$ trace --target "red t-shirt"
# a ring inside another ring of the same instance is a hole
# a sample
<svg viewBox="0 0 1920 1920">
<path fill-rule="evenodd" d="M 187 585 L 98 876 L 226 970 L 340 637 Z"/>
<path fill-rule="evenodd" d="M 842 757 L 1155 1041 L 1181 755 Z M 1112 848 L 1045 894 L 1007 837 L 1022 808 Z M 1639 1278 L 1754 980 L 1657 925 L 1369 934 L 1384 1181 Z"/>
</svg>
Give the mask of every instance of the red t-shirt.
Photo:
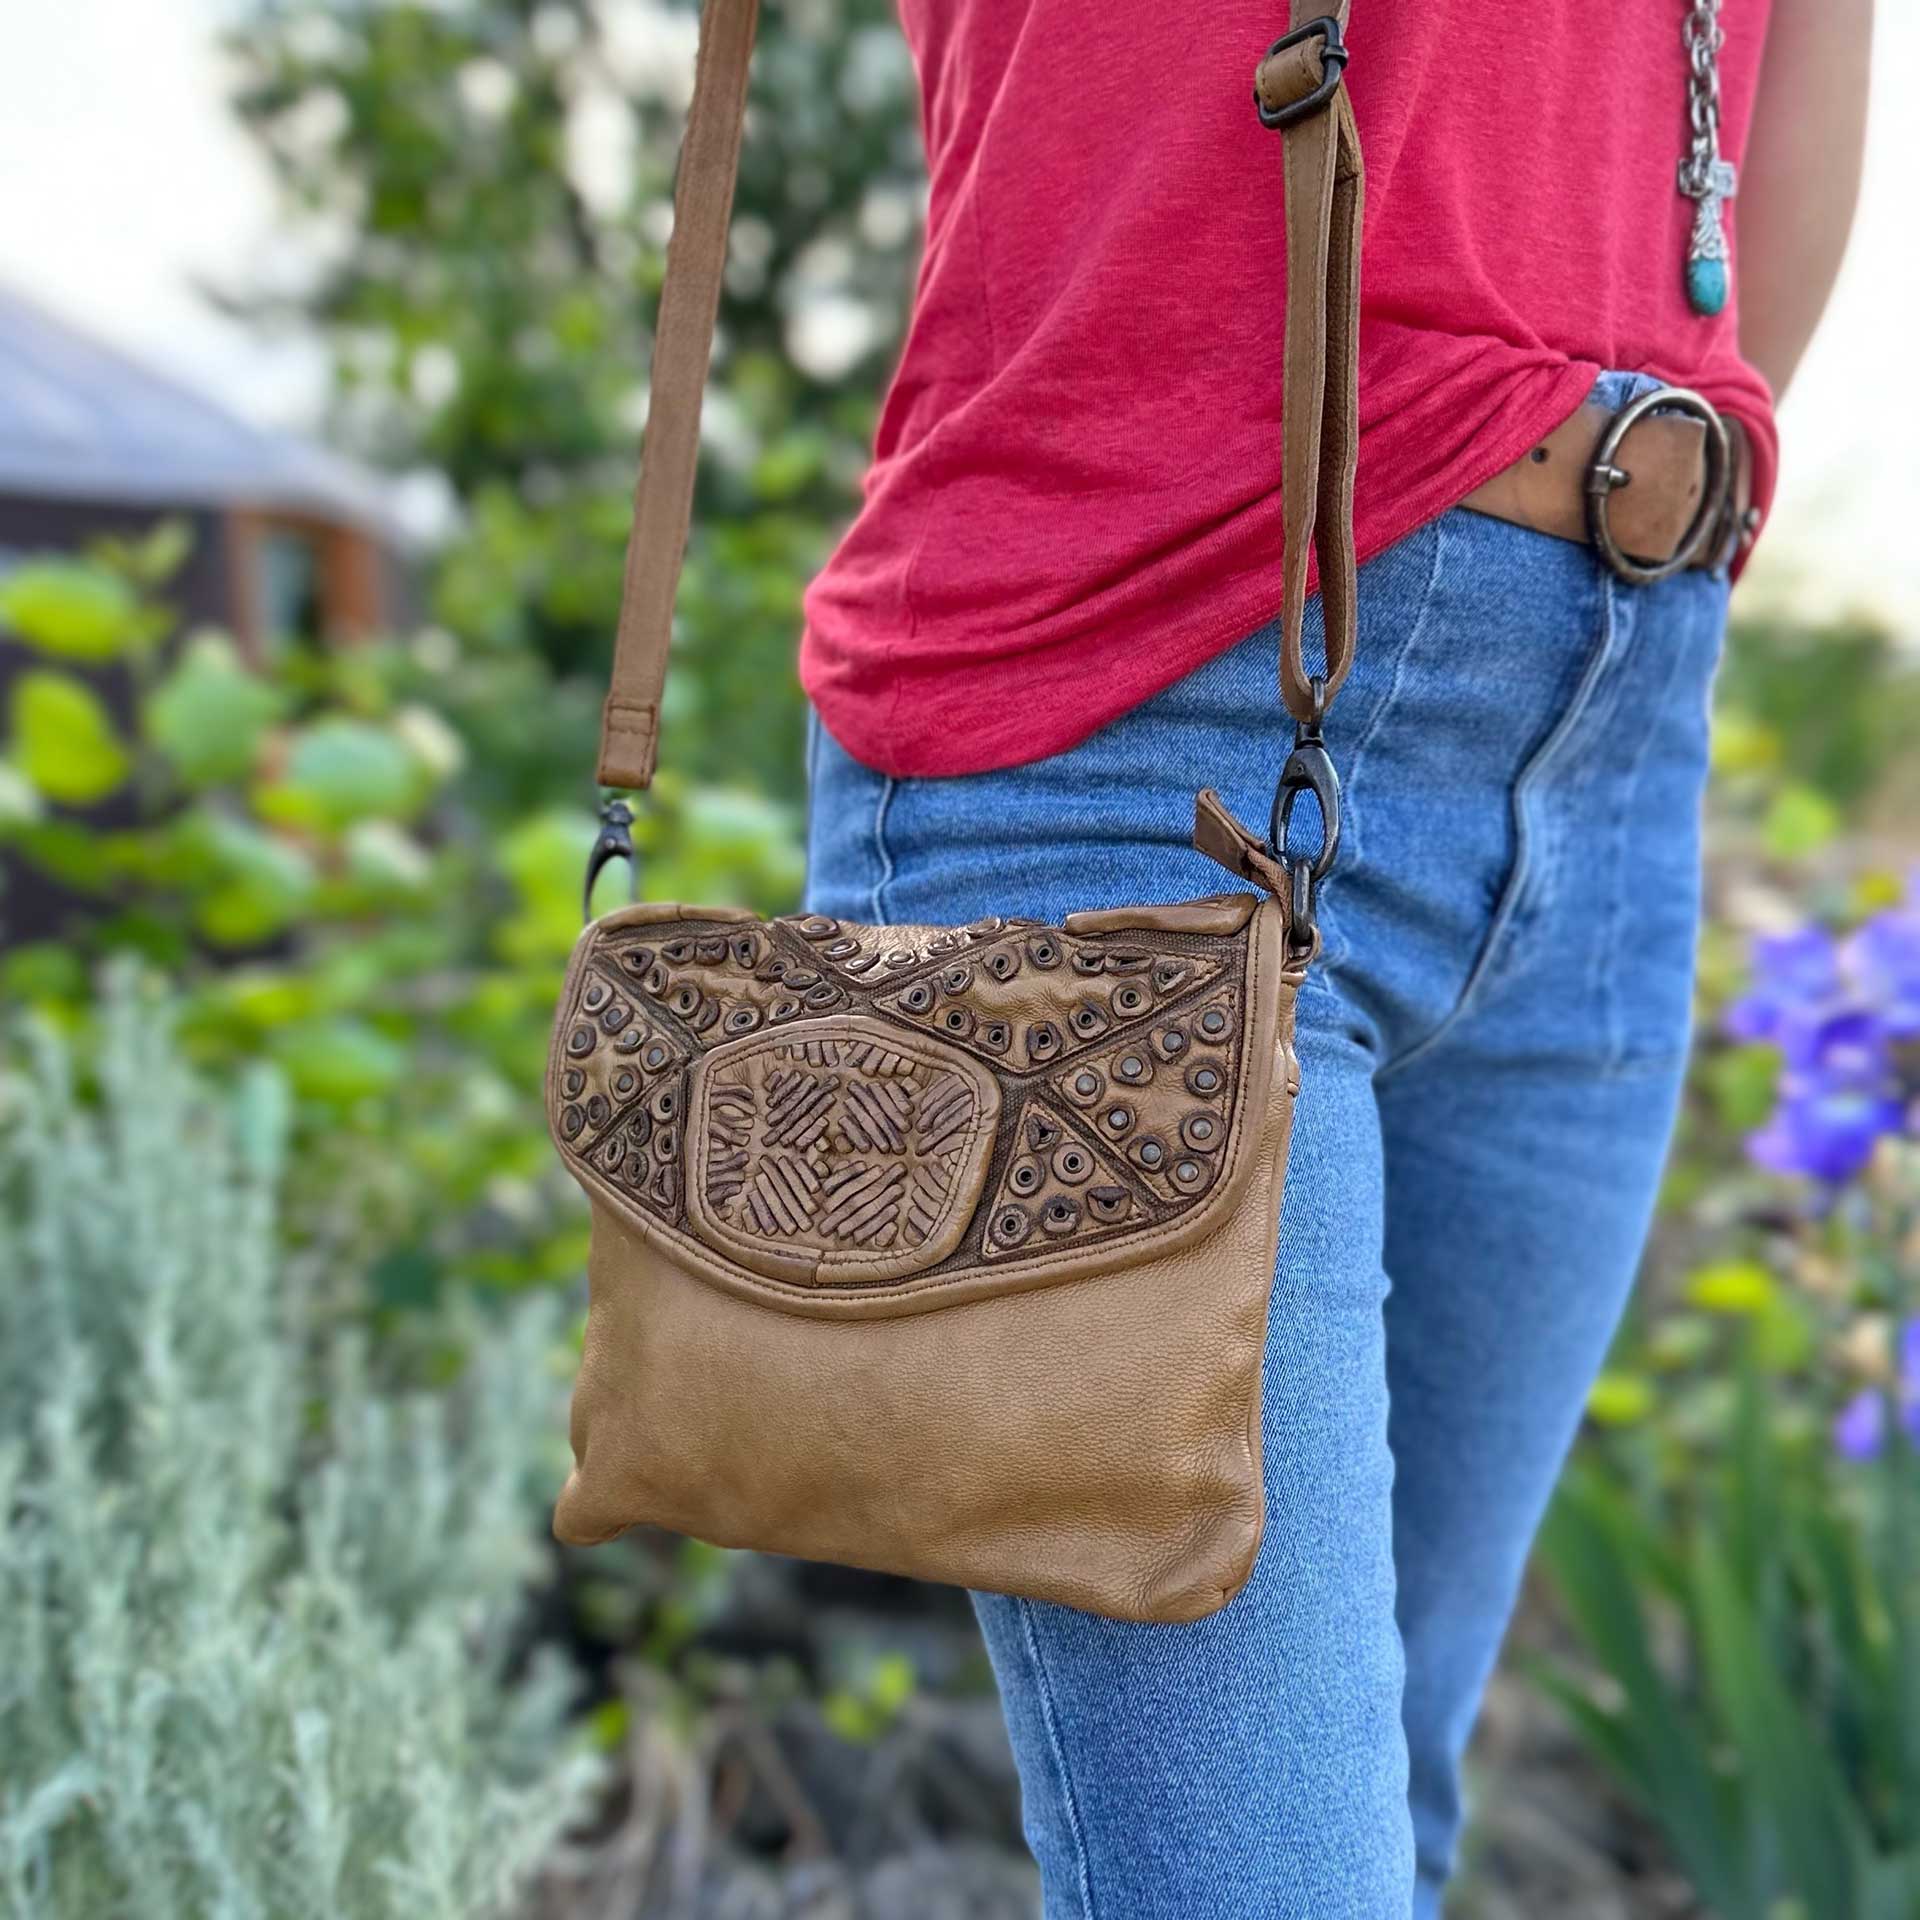
<svg viewBox="0 0 1920 1920">
<path fill-rule="evenodd" d="M 832 734 L 860 760 L 894 774 L 945 775 L 1015 764 L 1064 749 L 1274 617 L 1279 603 L 1281 350 L 1285 293 L 1280 137 L 1260 128 L 1249 97 L 1255 62 L 1285 23 L 1281 0 L 1219 0 L 1196 10 L 1145 0 L 900 0 L 921 83 L 932 192 L 910 332 L 882 411 L 862 509 L 807 597 L 801 677 Z M 1602 369 L 1646 370 L 1700 390 L 1752 433 L 1758 501 L 1769 499 L 1777 453 L 1767 386 L 1736 345 L 1738 200 L 1731 209 L 1735 299 L 1713 320 L 1687 306 L 1682 271 L 1693 205 L 1675 187 L 1688 127 L 1684 0 L 1355 0 L 1347 77 L 1366 161 L 1357 533 L 1362 560 L 1444 511 L 1577 408 Z M 1759 69 L 1768 0 L 1724 0 L 1722 153 L 1739 161 Z"/>
</svg>

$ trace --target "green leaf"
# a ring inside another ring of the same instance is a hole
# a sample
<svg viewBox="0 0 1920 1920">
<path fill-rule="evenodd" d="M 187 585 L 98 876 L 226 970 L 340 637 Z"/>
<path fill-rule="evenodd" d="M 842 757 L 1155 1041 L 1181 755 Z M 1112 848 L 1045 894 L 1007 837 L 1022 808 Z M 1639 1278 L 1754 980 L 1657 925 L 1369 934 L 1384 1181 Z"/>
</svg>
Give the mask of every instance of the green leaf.
<svg viewBox="0 0 1920 1920">
<path fill-rule="evenodd" d="M 1588 1395 L 1587 1414 L 1598 1423 L 1607 1426 L 1629 1426 L 1645 1419 L 1656 1409 L 1657 1401 L 1653 1384 L 1645 1375 L 1609 1369 L 1596 1378 Z"/>
<path fill-rule="evenodd" d="M 45 798 L 59 804 L 85 807 L 103 800 L 124 784 L 132 766 L 104 704 L 87 686 L 63 674 L 35 670 L 21 675 L 11 690 L 12 762 Z"/>
<path fill-rule="evenodd" d="M 1690 1305 L 1708 1312 L 1735 1315 L 1757 1315 L 1769 1310 L 1775 1298 L 1776 1284 L 1770 1271 L 1753 1260 L 1723 1260 L 1698 1270 L 1686 1282 L 1685 1297 Z"/>
<path fill-rule="evenodd" d="M 141 604 L 129 584 L 112 572 L 75 560 L 49 558 L 26 562 L 0 579 L 0 623 L 36 651 L 56 658 L 92 664 L 114 660 L 143 642 L 148 634 Z"/>
<path fill-rule="evenodd" d="M 411 812 L 427 790 L 423 767 L 409 748 L 385 728 L 346 718 L 322 719 L 297 737 L 282 777 L 255 796 L 259 813 L 276 823 L 318 830 L 337 830 L 365 818 L 398 818 Z"/>
<path fill-rule="evenodd" d="M 1646 1560 L 1641 1529 L 1631 1510 L 1591 1476 L 1570 1477 L 1550 1510 L 1540 1541 L 1543 1557 L 1563 1602 L 1590 1649 L 1623 1696 L 1622 1707 L 1603 1729 L 1584 1716 L 1576 1722 L 1596 1741 L 1596 1749 L 1661 1826 L 1695 1886 L 1719 1914 L 1740 1920 L 1756 1913 L 1744 1850 L 1718 1795 L 1707 1734 L 1655 1661 L 1633 1575 Z"/>
<path fill-rule="evenodd" d="M 1710 1540 L 1702 1540 L 1695 1551 L 1694 1572 L 1700 1647 L 1717 1716 L 1730 1732 L 1757 1820 L 1776 1846 L 1791 1891 L 1799 1896 L 1813 1920 L 1857 1920 L 1860 1882 L 1871 1849 L 1862 1818 L 1823 1743 L 1788 1693 L 1730 1563 Z"/>
<path fill-rule="evenodd" d="M 253 769 L 263 732 L 278 718 L 283 706 L 282 696 L 241 664 L 230 642 L 219 635 L 198 636 L 147 702 L 144 717 L 146 737 L 165 756 L 184 783 L 197 788 L 242 779 Z"/>
<path fill-rule="evenodd" d="M 407 1069 L 407 1051 L 362 1021 L 336 1018 L 302 1025 L 276 1036 L 273 1053 L 300 1097 L 336 1105 L 347 1105 L 384 1092 L 399 1082 Z"/>
<path fill-rule="evenodd" d="M 1763 844 L 1771 859 L 1790 860 L 1807 857 L 1828 845 L 1842 826 L 1842 816 L 1834 803 L 1814 787 L 1796 783 L 1784 786 L 1771 803 L 1762 825 Z"/>
<path fill-rule="evenodd" d="M 215 943 L 233 948 L 259 945 L 292 925 L 314 896 L 316 877 L 312 861 L 301 849 L 247 822 L 212 817 L 200 825 L 201 841 L 213 868 L 197 902 L 194 917 L 199 930 Z"/>
</svg>

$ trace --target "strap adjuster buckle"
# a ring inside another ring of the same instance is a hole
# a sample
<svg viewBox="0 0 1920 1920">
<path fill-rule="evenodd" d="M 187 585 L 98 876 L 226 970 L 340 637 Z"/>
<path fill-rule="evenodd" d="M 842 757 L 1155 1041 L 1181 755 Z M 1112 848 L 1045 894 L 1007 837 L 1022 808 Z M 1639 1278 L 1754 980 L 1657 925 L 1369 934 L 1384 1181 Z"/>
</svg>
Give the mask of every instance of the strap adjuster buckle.
<svg viewBox="0 0 1920 1920">
<path fill-rule="evenodd" d="M 1345 46 L 1339 21 L 1332 15 L 1322 15 L 1303 24 L 1273 42 L 1256 69 L 1253 96 L 1261 125 L 1269 130 L 1283 130 L 1325 109 L 1340 85 L 1351 51 Z M 1319 38 L 1323 73 L 1320 82 L 1303 98 L 1272 109 L 1263 99 L 1258 72 L 1278 53 L 1313 38 Z"/>
</svg>

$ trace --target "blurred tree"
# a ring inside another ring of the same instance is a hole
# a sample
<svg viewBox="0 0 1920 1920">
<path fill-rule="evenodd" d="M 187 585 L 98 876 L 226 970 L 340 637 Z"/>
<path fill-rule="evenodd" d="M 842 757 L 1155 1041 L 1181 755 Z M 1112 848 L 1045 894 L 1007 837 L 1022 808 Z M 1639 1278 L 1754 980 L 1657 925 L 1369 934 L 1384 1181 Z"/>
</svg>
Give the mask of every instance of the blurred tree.
<svg viewBox="0 0 1920 1920">
<path fill-rule="evenodd" d="M 331 353 L 338 437 L 389 466 L 434 468 L 451 486 L 460 522 L 438 565 L 432 603 L 438 618 L 481 653 L 466 704 L 489 803 L 512 808 L 583 782 L 617 602 L 650 344 L 695 35 L 694 9 L 650 0 L 251 0 L 229 41 L 241 73 L 235 107 L 263 149 L 320 266 L 294 291 L 244 297 L 243 310 L 316 328 Z M 798 794 L 800 705 L 792 671 L 801 588 L 852 505 L 870 441 L 874 395 L 899 333 L 922 214 L 912 70 L 884 0 L 794 0 L 764 17 L 734 230 L 670 728 L 672 765 L 683 774 Z M 530 653 L 563 682 L 543 688 Z"/>
</svg>

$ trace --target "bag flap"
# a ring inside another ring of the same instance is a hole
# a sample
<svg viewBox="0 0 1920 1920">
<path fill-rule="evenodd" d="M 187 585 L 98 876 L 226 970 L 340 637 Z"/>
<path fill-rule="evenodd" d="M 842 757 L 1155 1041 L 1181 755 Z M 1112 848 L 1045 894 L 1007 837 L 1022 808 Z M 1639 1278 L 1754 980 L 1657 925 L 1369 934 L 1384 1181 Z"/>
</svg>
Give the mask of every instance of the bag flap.
<svg viewBox="0 0 1920 1920">
<path fill-rule="evenodd" d="M 920 1310 L 1135 1264 L 1200 1237 L 1238 1200 L 1255 1161 L 1294 981 L 1283 972 L 1281 909 L 1250 895 L 1070 915 L 1060 927 L 994 917 L 959 928 L 865 926 L 810 914 L 764 922 L 739 910 L 652 904 L 620 909 L 589 925 L 576 946 L 556 1022 L 548 1081 L 550 1123 L 562 1156 L 581 1185 L 683 1266 L 715 1284 L 801 1314 L 859 1317 Z"/>
</svg>

